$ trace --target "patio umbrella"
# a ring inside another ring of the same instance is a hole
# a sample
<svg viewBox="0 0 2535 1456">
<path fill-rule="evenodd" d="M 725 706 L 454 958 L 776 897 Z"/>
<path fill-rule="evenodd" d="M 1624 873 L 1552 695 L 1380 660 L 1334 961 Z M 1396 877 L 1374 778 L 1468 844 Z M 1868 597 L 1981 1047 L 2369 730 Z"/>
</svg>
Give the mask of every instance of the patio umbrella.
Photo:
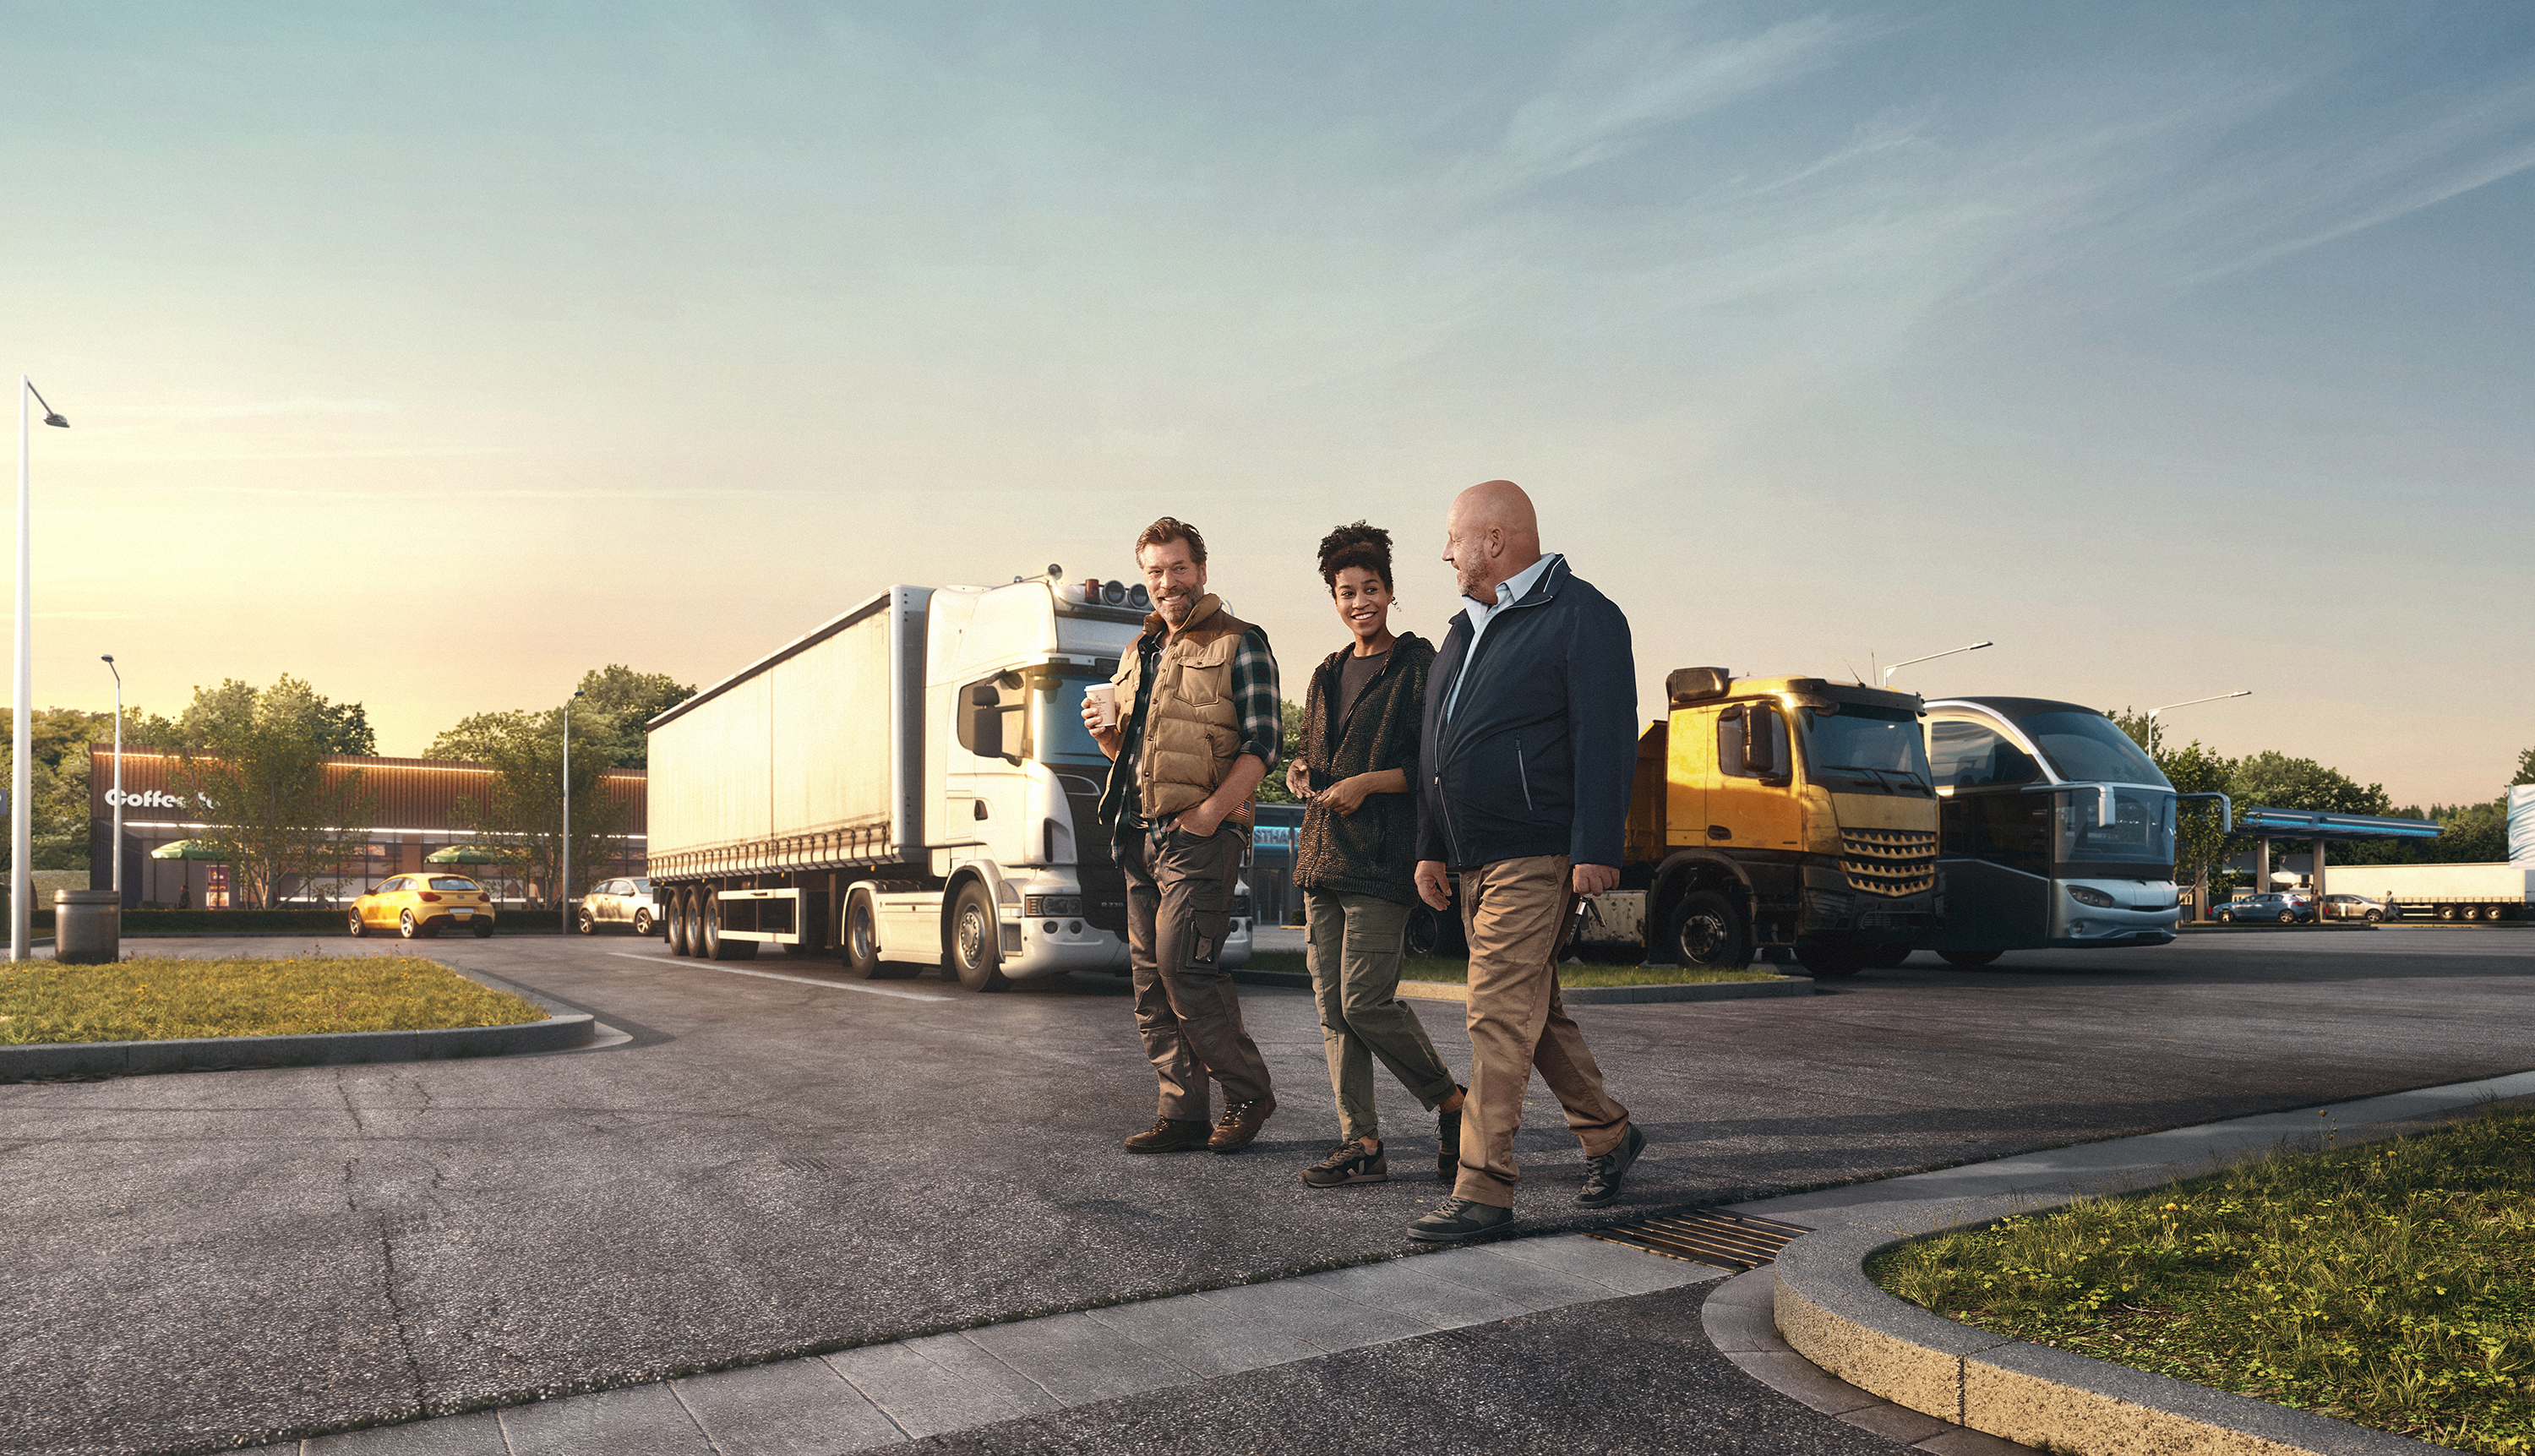
<svg viewBox="0 0 2535 1456">
<path fill-rule="evenodd" d="M 480 846 L 459 845 L 445 848 L 425 856 L 425 862 L 433 864 L 489 864 L 501 862 L 500 857 L 495 852 Z"/>
<path fill-rule="evenodd" d="M 188 839 L 169 842 L 151 851 L 151 857 L 157 859 L 175 859 L 224 861 L 231 857 L 229 854 L 216 846 L 201 840 Z"/>
</svg>

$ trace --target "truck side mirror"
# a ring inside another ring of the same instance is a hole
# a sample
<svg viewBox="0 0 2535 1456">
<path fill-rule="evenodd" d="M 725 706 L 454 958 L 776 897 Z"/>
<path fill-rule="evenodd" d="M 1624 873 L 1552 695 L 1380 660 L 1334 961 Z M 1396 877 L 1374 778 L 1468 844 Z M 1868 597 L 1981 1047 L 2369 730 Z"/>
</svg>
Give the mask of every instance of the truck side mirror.
<svg viewBox="0 0 2535 1456">
<path fill-rule="evenodd" d="M 1004 757 L 1002 738 L 1003 717 L 998 689 L 991 682 L 970 689 L 968 746 L 977 757 Z"/>
<path fill-rule="evenodd" d="M 1776 760 L 1773 728 L 1776 716 L 1773 711 L 1756 705 L 1748 709 L 1743 717 L 1744 734 L 1744 771 L 1752 777 L 1762 778 L 1777 777 L 1782 771 Z"/>
</svg>

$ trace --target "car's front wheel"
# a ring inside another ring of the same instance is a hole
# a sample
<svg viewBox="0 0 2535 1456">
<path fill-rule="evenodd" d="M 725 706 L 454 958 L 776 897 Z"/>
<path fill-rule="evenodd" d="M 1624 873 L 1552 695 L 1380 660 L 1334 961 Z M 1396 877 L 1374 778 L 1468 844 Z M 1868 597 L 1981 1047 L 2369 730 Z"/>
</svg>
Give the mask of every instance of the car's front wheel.
<svg viewBox="0 0 2535 1456">
<path fill-rule="evenodd" d="M 2222 910 L 2215 913 L 2214 918 L 2220 923 L 2232 924 L 2236 918 L 2233 912 Z"/>
<path fill-rule="evenodd" d="M 366 922 L 358 911 L 354 910 L 348 914 L 347 932 L 350 936 L 357 938 L 365 936 L 369 931 Z"/>
<path fill-rule="evenodd" d="M 577 913 L 575 924 L 578 933 L 586 936 L 594 934 L 596 926 L 594 918 L 588 910 L 585 909 Z"/>
</svg>

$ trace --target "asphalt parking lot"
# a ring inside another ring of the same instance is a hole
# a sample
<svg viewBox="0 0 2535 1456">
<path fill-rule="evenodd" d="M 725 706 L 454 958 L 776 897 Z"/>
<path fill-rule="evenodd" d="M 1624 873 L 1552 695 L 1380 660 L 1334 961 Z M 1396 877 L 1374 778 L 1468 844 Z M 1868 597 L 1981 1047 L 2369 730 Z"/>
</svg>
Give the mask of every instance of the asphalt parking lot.
<svg viewBox="0 0 2535 1456">
<path fill-rule="evenodd" d="M 1277 1077 L 1283 1109 L 1246 1153 L 1131 1159 L 1116 1144 L 1152 1118 L 1151 1079 L 1135 1046 L 1122 981 L 977 996 L 931 979 L 858 989 L 824 964 L 771 956 L 735 974 L 666 957 L 653 940 L 447 939 L 415 948 L 592 1012 L 631 1040 L 599 1049 L 458 1062 L 186 1074 L 0 1087 L 0 1153 L 7 1171 L 0 1281 L 12 1318 L 0 1340 L 12 1452 L 210 1450 L 347 1423 L 402 1419 L 1375 1256 L 1404 1247 L 1399 1229 L 1446 1191 L 1430 1180 L 1431 1119 L 1386 1085 L 1394 1182 L 1316 1193 L 1295 1178 L 1335 1137 L 1309 994 L 1244 986 L 1251 1027 Z M 1978 974 L 1916 962 L 1799 999 L 1577 1008 L 1612 1086 L 1653 1139 L 1622 1206 L 1590 1220 L 1573 1209 L 1577 1153 L 1538 1086 L 1519 1215 L 1569 1226 L 2535 1067 L 2535 933 L 2404 927 L 2364 934 L 2204 934 L 2154 950 L 2016 958 Z M 155 941 L 184 954 L 304 951 L 305 940 Z M 1467 1064 L 1453 1006 L 1420 1005 L 1448 1060 Z"/>
</svg>

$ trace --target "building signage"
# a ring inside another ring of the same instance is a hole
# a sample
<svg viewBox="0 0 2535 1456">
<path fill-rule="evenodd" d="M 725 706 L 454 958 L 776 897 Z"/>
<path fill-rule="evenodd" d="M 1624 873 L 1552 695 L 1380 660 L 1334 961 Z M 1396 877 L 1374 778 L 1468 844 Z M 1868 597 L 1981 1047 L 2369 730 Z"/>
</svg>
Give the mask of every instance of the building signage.
<svg viewBox="0 0 2535 1456">
<path fill-rule="evenodd" d="M 131 791 L 108 790 L 103 797 L 109 806 L 180 809 L 190 807 L 182 797 L 157 790 L 143 791 Z M 210 801 L 205 797 L 202 801 L 207 807 Z"/>
</svg>

